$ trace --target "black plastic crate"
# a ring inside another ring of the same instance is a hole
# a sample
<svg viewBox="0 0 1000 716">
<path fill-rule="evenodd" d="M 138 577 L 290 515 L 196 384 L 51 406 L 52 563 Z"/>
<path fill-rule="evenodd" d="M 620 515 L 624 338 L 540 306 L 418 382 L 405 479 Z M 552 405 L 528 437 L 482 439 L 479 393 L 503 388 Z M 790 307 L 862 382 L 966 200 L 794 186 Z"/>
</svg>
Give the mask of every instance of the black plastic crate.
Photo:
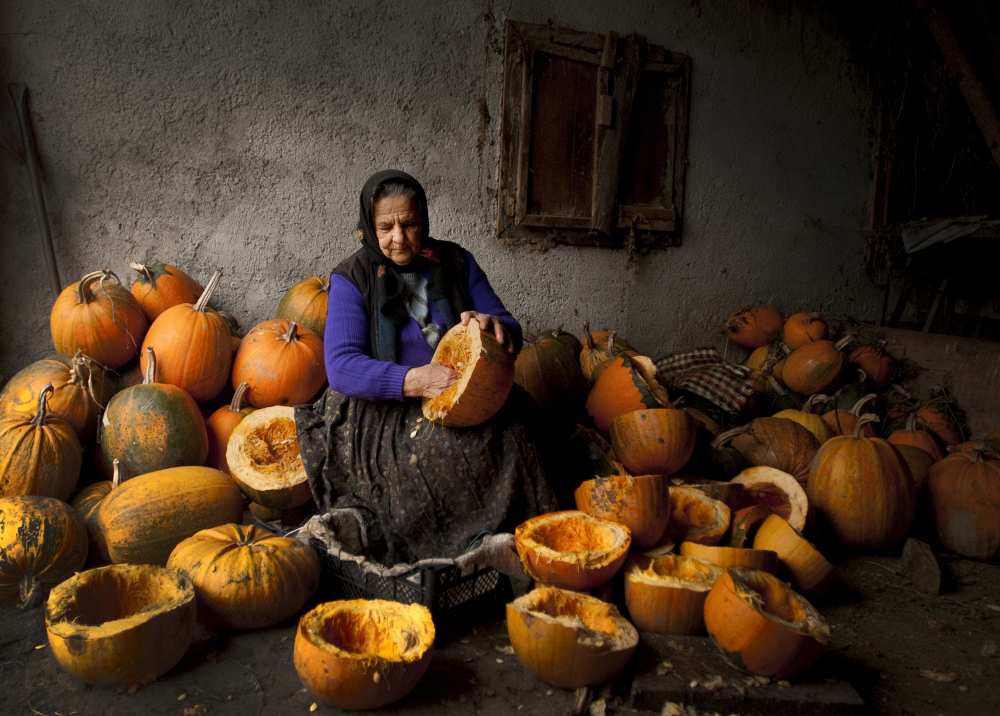
<svg viewBox="0 0 1000 716">
<path fill-rule="evenodd" d="M 466 574 L 454 566 L 419 568 L 395 577 L 384 577 L 365 570 L 355 562 L 342 560 L 328 553 L 321 542 L 315 541 L 313 545 L 320 556 L 323 567 L 323 587 L 330 597 L 341 598 L 388 599 L 405 603 L 417 603 L 427 607 L 436 621 L 451 621 L 471 615 L 482 616 L 512 600 L 513 593 L 509 578 L 491 567 L 478 568 Z"/>
</svg>

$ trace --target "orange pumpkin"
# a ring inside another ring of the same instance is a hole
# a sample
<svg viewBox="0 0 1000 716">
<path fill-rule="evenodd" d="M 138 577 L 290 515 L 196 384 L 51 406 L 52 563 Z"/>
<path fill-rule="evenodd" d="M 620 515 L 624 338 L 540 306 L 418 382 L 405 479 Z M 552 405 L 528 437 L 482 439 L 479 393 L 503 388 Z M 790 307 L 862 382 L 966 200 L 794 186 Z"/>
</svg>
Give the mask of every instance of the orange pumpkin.
<svg viewBox="0 0 1000 716">
<path fill-rule="evenodd" d="M 817 404 L 826 399 L 821 393 L 810 397 L 804 404 L 801 410 L 787 409 L 775 413 L 773 417 L 783 419 L 791 420 L 806 428 L 817 440 L 819 444 L 826 442 L 833 435 L 821 416 L 815 413 Z"/>
<path fill-rule="evenodd" d="M 730 315 L 725 324 L 723 331 L 732 342 L 745 348 L 752 349 L 771 343 L 780 335 L 783 326 L 784 320 L 780 311 L 774 305 L 761 305 L 735 312 Z"/>
<path fill-rule="evenodd" d="M 667 554 L 658 556 L 636 555 L 631 557 L 625 571 L 625 598 L 630 618 L 640 630 L 658 633 L 679 634 L 698 634 L 704 631 L 704 603 L 708 593 L 723 571 L 719 566 L 695 557 Z"/>
<path fill-rule="evenodd" d="M 279 623 L 297 613 L 317 589 L 320 573 L 320 563 L 314 549 L 291 538 L 279 536 L 252 525 L 239 525 L 230 523 L 200 531 L 176 545 L 167 561 L 167 567 L 180 570 L 190 577 L 198 597 L 199 612 L 207 614 L 213 622 L 229 629 L 256 629 Z"/>
<path fill-rule="evenodd" d="M 936 532 L 944 545 L 955 552 L 974 559 L 993 561 L 1000 559 L 1000 455 L 990 445 L 980 443 L 970 448 L 956 452 L 931 466 L 927 481 Z"/>
<path fill-rule="evenodd" d="M 47 497 L 23 496 L 0 498 L 0 601 L 16 601 L 20 607 L 32 606 L 40 602 L 48 588 L 60 582 L 82 568 L 87 556 L 87 532 L 82 520 L 77 513 L 62 501 Z"/>
<path fill-rule="evenodd" d="M 242 383 L 248 383 L 247 400 L 257 408 L 279 405 L 296 405 L 305 403 L 315 397 L 326 381 L 322 341 L 313 331 L 283 319 L 271 319 L 258 324 L 244 337 L 234 359 L 232 371 L 232 384 L 235 389 Z"/>
<path fill-rule="evenodd" d="M 109 403 L 103 417 L 100 444 L 106 475 L 111 472 L 110 465 L 115 458 L 120 459 L 123 478 L 176 466 L 204 464 L 208 450 L 208 438 L 204 420 L 198 406 L 187 392 L 174 385 L 156 382 L 156 357 L 152 347 L 147 347 L 147 364 L 143 383 L 126 389 L 116 394 Z"/>
<path fill-rule="evenodd" d="M 769 392 L 782 393 L 781 384 L 786 357 L 790 351 L 782 342 L 778 341 L 773 343 L 754 349 L 744 362 L 744 365 L 753 371 L 753 386 L 756 391 L 764 393 Z"/>
<path fill-rule="evenodd" d="M 916 491 L 905 460 L 891 443 L 879 438 L 862 437 L 861 428 L 876 416 L 863 416 L 859 421 L 854 436 L 834 437 L 820 448 L 813 462 L 807 485 L 807 493 L 813 510 L 823 517 L 843 544 L 852 548 L 864 550 L 880 550 L 894 547 L 904 538 L 913 522 L 916 504 Z"/>
<path fill-rule="evenodd" d="M 865 374 L 866 381 L 871 388 L 878 390 L 883 390 L 891 384 L 895 369 L 895 360 L 884 350 L 884 346 L 863 345 L 852 350 L 848 357 L 849 362 L 859 367 Z"/>
<path fill-rule="evenodd" d="M 586 381 L 579 366 L 580 343 L 570 334 L 559 331 L 547 331 L 536 337 L 527 339 L 515 362 L 514 371 L 514 381 L 528 392 L 539 407 L 547 413 L 559 416 L 574 416 L 581 407 L 586 388 Z"/>
<path fill-rule="evenodd" d="M 615 418 L 629 412 L 646 408 L 660 408 L 669 406 L 669 398 L 667 392 L 660 386 L 655 377 L 655 367 L 649 358 L 642 356 L 630 356 L 626 354 L 620 354 L 608 362 L 591 390 L 586 402 L 586 410 L 601 431 L 607 432 Z"/>
<path fill-rule="evenodd" d="M 764 571 L 730 568 L 719 577 L 706 599 L 704 616 L 707 630 L 721 651 L 749 672 L 779 679 L 787 679 L 807 670 L 822 653 L 830 638 L 829 627 L 821 615 L 811 604 L 778 578 Z"/>
<path fill-rule="evenodd" d="M 63 289 L 54 303 L 50 315 L 50 328 L 56 352 L 72 357 L 79 351 L 109 368 L 116 369 L 126 364 L 136 356 L 148 326 L 148 322 L 142 308 L 131 294 L 121 286 L 117 276 L 107 269 L 90 273 Z"/>
<path fill-rule="evenodd" d="M 612 578 L 622 566 L 631 544 L 631 531 L 623 525 L 594 517 L 580 511 L 563 511 L 540 515 L 520 524 L 515 531 L 515 545 L 525 571 L 535 580 L 553 586 L 582 591 L 599 587 Z"/>
<path fill-rule="evenodd" d="M 783 326 L 782 340 L 787 347 L 793 350 L 812 342 L 827 339 L 829 331 L 829 326 L 821 317 L 819 313 L 805 312 L 798 312 L 788 317 Z"/>
<path fill-rule="evenodd" d="M 588 595 L 550 587 L 539 587 L 508 604 L 506 610 L 507 629 L 512 648 L 522 664 L 544 682 L 559 688 L 573 689 L 606 682 L 623 669 L 633 654 L 638 642 L 638 632 L 618 611 L 614 605 Z"/>
<path fill-rule="evenodd" d="M 206 464 L 222 471 L 229 472 L 226 454 L 229 439 L 236 426 L 248 415 L 253 412 L 253 408 L 242 404 L 248 387 L 248 383 L 241 383 L 236 389 L 230 403 L 219 408 L 212 413 L 206 421 L 209 446 Z"/>
<path fill-rule="evenodd" d="M 360 599 L 328 602 L 317 605 L 299 620 L 294 643 L 293 663 L 300 680 L 319 701 L 342 709 L 359 710 L 376 709 L 399 700 L 412 690 L 424 675 L 430 663 L 435 634 L 434 624 L 429 610 L 420 604 L 405 605 L 394 601 Z"/>
<path fill-rule="evenodd" d="M 957 423 L 948 413 L 946 409 L 932 404 L 921 406 L 916 412 L 916 422 L 931 433 L 947 448 L 963 442 L 964 437 Z"/>
<path fill-rule="evenodd" d="M 857 425 L 858 420 L 863 413 L 866 404 L 877 398 L 876 393 L 870 393 L 861 398 L 848 410 L 837 408 L 828 411 L 823 414 L 823 420 L 833 436 L 852 435 Z M 877 434 L 873 424 L 866 424 L 863 433 L 866 437 L 875 437 Z"/>
<path fill-rule="evenodd" d="M 633 543 L 641 547 L 652 546 L 658 542 L 667 528 L 670 512 L 666 475 L 658 474 L 633 476 L 625 473 L 583 481 L 574 494 L 577 509 L 595 517 L 623 524 L 631 530 Z"/>
<path fill-rule="evenodd" d="M 53 390 L 51 385 L 46 385 L 40 391 L 35 415 L 30 417 L 22 414 L 0 417 L 0 497 L 31 495 L 51 497 L 66 501 L 73 492 L 78 481 L 82 462 L 82 449 L 74 428 L 65 421 L 48 415 L 47 402 Z"/>
<path fill-rule="evenodd" d="M 844 356 L 840 349 L 843 340 L 836 344 L 828 340 L 819 340 L 805 344 L 792 351 L 786 360 L 782 373 L 783 382 L 792 390 L 802 395 L 810 395 L 821 393 L 834 384 L 839 377 L 844 364 Z"/>
<path fill-rule="evenodd" d="M 100 481 L 89 485 L 80 490 L 73 498 L 71 505 L 82 518 L 86 526 L 88 537 L 88 559 L 92 565 L 108 563 L 107 549 L 98 522 L 98 512 L 101 504 L 114 488 L 118 487 L 120 483 L 120 463 L 116 458 L 113 463 L 113 476 L 111 480 Z"/>
<path fill-rule="evenodd" d="M 148 320 L 152 322 L 167 309 L 180 304 L 194 304 L 204 290 L 193 278 L 175 266 L 161 262 L 154 262 L 149 264 L 130 263 L 130 267 L 139 274 L 132 284 L 130 290 L 142 308 Z"/>
<path fill-rule="evenodd" d="M 696 423 L 684 410 L 661 408 L 635 410 L 615 417 L 610 428 L 610 435 L 615 454 L 625 467 L 634 474 L 672 474 L 681 470 L 690 459 L 695 447 L 696 437 Z"/>
<path fill-rule="evenodd" d="M 757 418 L 744 426 L 732 429 L 721 434 L 713 441 L 713 446 L 719 447 L 728 442 L 752 465 L 763 465 L 772 467 L 792 475 L 800 482 L 804 482 L 809 472 L 809 467 L 819 445 L 814 435 L 801 425 L 792 421 L 774 417 L 770 418 Z"/>
<path fill-rule="evenodd" d="M 888 441 L 895 445 L 909 445 L 923 450 L 929 454 L 936 462 L 944 458 L 944 453 L 931 433 L 920 428 L 917 423 L 916 414 L 911 414 L 907 420 L 905 429 L 893 431 L 888 437 Z"/>
<path fill-rule="evenodd" d="M 12 377 L 0 394 L 0 414 L 33 416 L 37 410 L 39 393 L 45 385 L 52 385 L 53 390 L 47 402 L 47 411 L 50 416 L 63 419 L 73 427 L 82 443 L 91 443 L 96 433 L 98 416 L 102 407 L 95 392 L 100 392 L 95 383 L 101 384 L 104 379 L 103 372 L 87 357 L 80 353 L 65 361 L 53 358 L 42 359 L 27 366 Z"/>
<path fill-rule="evenodd" d="M 291 287 L 284 295 L 279 303 L 273 318 L 292 321 L 314 332 L 322 341 L 325 331 L 328 307 L 329 277 L 310 276 Z"/>
<path fill-rule="evenodd" d="M 161 382 L 181 387 L 197 401 L 206 401 L 218 395 L 226 385 L 232 363 L 231 335 L 228 323 L 207 304 L 218 283 L 221 273 L 216 271 L 196 303 L 183 303 L 168 308 L 159 315 L 150 327 L 143 342 L 139 366 L 145 372 L 148 358 L 147 348 L 154 348 L 158 363 L 158 376 Z"/>
<path fill-rule="evenodd" d="M 581 371 L 586 381 L 591 384 L 596 381 L 606 364 L 617 355 L 621 353 L 635 354 L 634 349 L 625 341 L 617 336 L 616 332 L 604 330 L 591 331 L 589 323 L 585 323 L 581 348 L 579 354 L 579 360 Z"/>
</svg>

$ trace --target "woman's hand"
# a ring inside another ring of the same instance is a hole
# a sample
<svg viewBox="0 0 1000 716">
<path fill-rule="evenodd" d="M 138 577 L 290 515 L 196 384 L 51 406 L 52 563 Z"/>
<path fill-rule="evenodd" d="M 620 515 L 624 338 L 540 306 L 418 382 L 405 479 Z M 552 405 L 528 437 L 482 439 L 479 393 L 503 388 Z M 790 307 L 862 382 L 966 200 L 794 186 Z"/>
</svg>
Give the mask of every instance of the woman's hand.
<svg viewBox="0 0 1000 716">
<path fill-rule="evenodd" d="M 412 368 L 404 376 L 403 394 L 407 397 L 432 398 L 437 396 L 453 383 L 459 375 L 451 368 L 440 364 L 430 363 L 423 366 Z"/>
<path fill-rule="evenodd" d="M 463 326 L 468 325 L 471 320 L 476 320 L 483 331 L 488 331 L 492 332 L 497 342 L 502 345 L 506 345 L 507 351 L 512 353 L 514 350 L 513 342 L 508 341 L 506 332 L 502 323 L 497 317 L 489 314 L 485 314 L 474 311 L 465 311 L 460 314 L 460 319 Z"/>
</svg>

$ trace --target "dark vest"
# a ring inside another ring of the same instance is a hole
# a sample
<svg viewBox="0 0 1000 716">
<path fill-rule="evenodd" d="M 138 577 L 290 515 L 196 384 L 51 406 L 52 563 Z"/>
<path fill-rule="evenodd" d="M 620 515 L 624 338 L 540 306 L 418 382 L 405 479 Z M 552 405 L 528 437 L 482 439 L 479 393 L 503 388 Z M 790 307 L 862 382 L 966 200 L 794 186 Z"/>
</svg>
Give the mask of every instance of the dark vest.
<svg viewBox="0 0 1000 716">
<path fill-rule="evenodd" d="M 397 362 L 399 334 L 402 327 L 410 320 L 395 272 L 387 270 L 362 247 L 336 267 L 333 273 L 344 277 L 357 287 L 366 305 L 369 319 L 369 355 L 379 360 Z M 426 248 L 432 248 L 441 270 L 433 270 L 428 289 L 428 299 L 432 313 L 444 318 L 447 328 L 457 325 L 461 312 L 474 309 L 468 288 L 468 272 L 464 252 L 459 245 L 450 242 L 431 239 L 425 242 Z"/>
</svg>

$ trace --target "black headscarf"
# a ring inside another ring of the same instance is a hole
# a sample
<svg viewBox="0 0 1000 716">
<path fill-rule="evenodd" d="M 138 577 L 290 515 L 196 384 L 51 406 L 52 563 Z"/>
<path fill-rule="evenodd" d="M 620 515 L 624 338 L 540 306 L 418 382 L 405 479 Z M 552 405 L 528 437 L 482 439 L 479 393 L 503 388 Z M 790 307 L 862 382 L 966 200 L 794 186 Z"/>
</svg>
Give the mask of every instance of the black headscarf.
<svg viewBox="0 0 1000 716">
<path fill-rule="evenodd" d="M 385 170 L 373 174 L 365 183 L 360 194 L 360 207 L 357 233 L 373 273 L 367 283 L 371 328 L 372 356 L 381 360 L 398 361 L 397 333 L 409 320 L 400 273 L 419 271 L 430 273 L 427 288 L 428 302 L 443 319 L 447 328 L 457 323 L 461 312 L 471 307 L 463 256 L 456 245 L 435 240 L 429 234 L 429 218 L 425 191 L 419 182 L 409 174 L 398 170 Z M 400 266 L 384 255 L 379 246 L 373 219 L 375 198 L 380 188 L 387 184 L 401 184 L 413 189 L 418 210 L 423 227 L 423 239 L 421 249 L 406 266 Z"/>
</svg>

